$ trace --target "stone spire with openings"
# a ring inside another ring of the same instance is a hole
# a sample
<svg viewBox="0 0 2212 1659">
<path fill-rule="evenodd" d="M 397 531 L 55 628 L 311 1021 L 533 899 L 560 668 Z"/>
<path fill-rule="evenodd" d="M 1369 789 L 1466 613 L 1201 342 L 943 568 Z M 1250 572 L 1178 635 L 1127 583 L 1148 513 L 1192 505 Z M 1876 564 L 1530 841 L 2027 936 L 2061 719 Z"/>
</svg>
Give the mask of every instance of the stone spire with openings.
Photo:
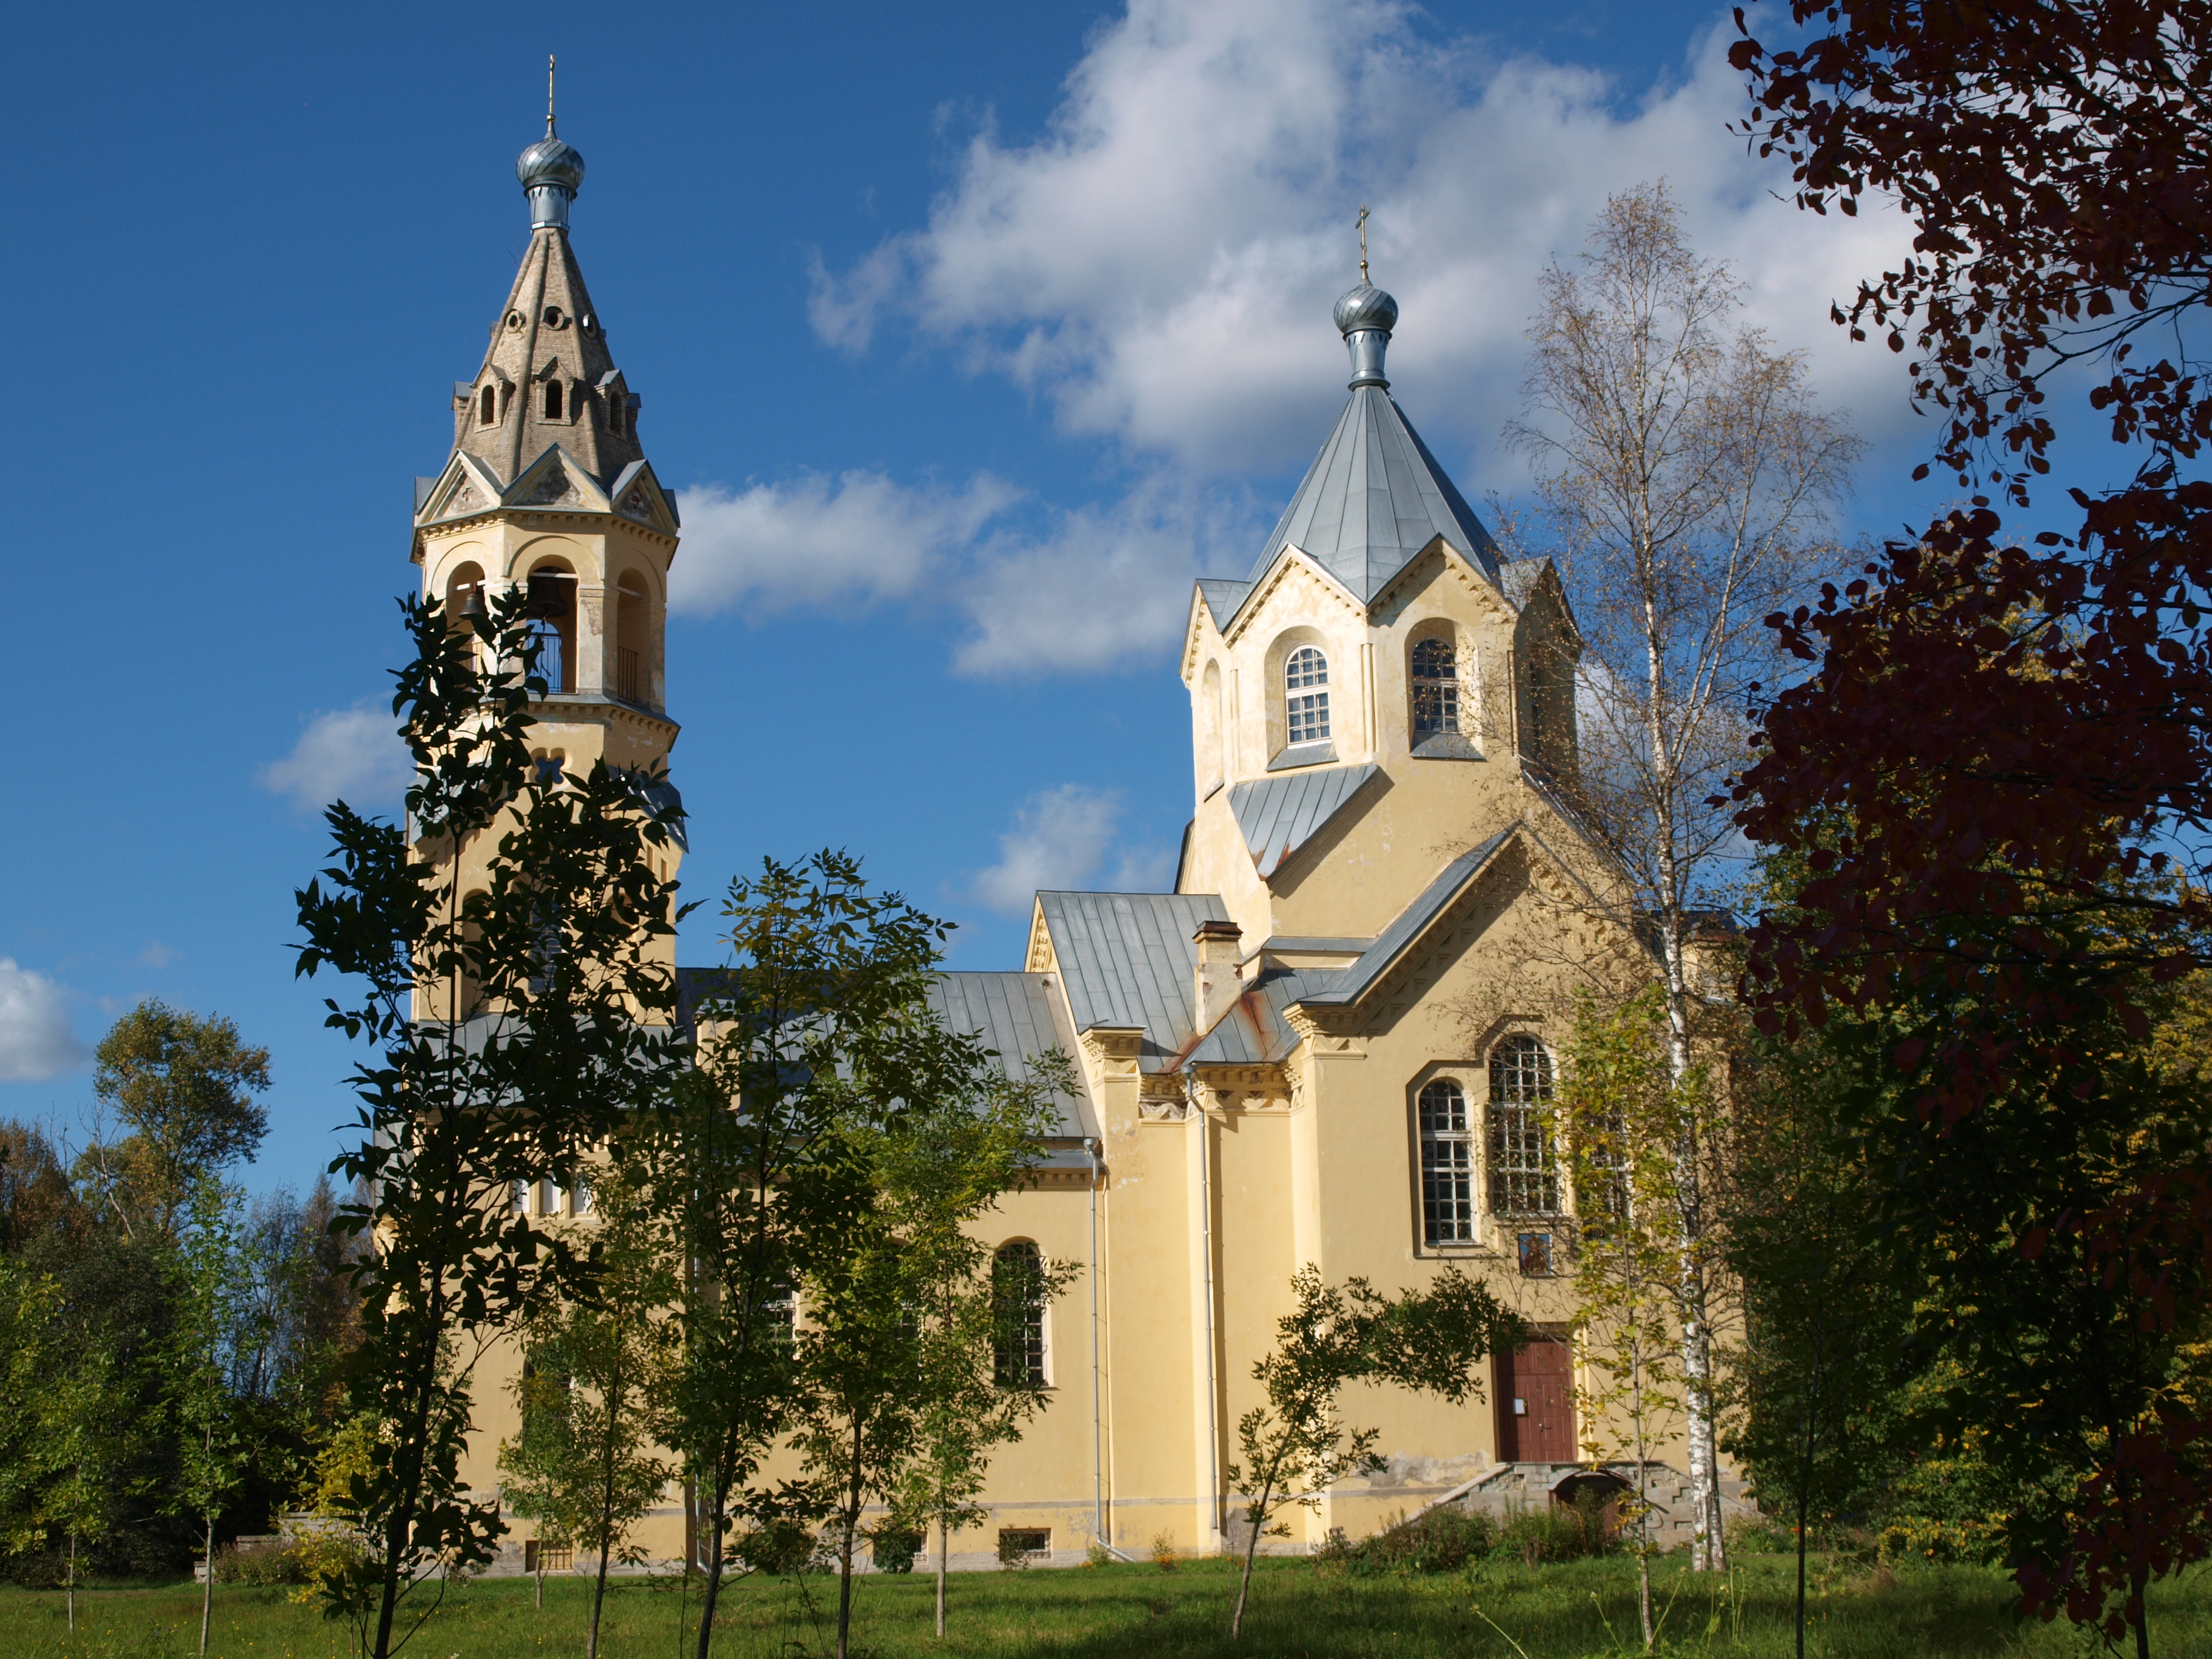
<svg viewBox="0 0 2212 1659">
<path fill-rule="evenodd" d="M 557 136 L 550 94 L 546 135 L 520 153 L 516 172 L 532 208 L 532 238 L 505 305 L 492 324 L 489 347 L 477 376 L 454 388 L 455 448 L 483 461 L 502 485 L 513 483 L 528 465 L 556 445 L 605 486 L 643 457 L 635 431 L 639 403 L 617 368 L 569 240 L 568 213 L 586 171 L 580 153 Z"/>
</svg>

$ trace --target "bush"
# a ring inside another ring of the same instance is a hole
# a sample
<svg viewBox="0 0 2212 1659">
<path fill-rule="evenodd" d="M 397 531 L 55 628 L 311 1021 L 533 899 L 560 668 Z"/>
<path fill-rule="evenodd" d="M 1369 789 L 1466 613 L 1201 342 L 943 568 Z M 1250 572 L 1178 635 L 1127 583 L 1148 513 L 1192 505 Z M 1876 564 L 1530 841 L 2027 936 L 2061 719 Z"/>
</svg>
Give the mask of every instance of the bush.
<svg viewBox="0 0 2212 1659">
<path fill-rule="evenodd" d="M 1179 1553 L 1173 1532 L 1164 1530 L 1157 1534 L 1151 1545 L 1151 1557 L 1162 1571 L 1174 1571 L 1178 1559 Z"/>
<path fill-rule="evenodd" d="M 1616 1544 L 1607 1526 L 1605 1508 L 1595 1492 L 1584 1492 L 1572 1507 L 1554 1504 L 1512 1516 L 1499 1534 L 1492 1556 L 1518 1561 L 1533 1569 L 1547 1560 L 1568 1560 L 1608 1553 Z"/>
<path fill-rule="evenodd" d="M 251 1586 L 301 1586 L 311 1582 L 309 1565 L 296 1537 L 244 1538 L 217 1551 L 213 1566 L 217 1583 Z"/>
<path fill-rule="evenodd" d="M 896 1574 L 911 1573 L 916 1558 L 926 1547 L 923 1534 L 910 1528 L 890 1523 L 868 1533 L 872 1552 L 872 1560 L 875 1571 Z"/>
<path fill-rule="evenodd" d="M 1390 1572 L 1430 1574 L 1457 1571 L 1489 1553 L 1496 1545 L 1496 1528 L 1487 1516 L 1446 1506 L 1430 1510 L 1410 1520 L 1402 1520 L 1357 1544 L 1347 1543 L 1340 1531 L 1334 1531 L 1318 1554 L 1326 1566 L 1362 1576 Z"/>
</svg>

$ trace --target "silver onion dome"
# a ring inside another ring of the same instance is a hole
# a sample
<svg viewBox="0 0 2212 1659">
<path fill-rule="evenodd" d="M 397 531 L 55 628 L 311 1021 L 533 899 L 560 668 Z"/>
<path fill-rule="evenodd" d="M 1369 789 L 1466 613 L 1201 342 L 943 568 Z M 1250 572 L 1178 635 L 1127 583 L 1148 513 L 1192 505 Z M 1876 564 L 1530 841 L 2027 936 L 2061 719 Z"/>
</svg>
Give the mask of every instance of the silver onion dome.
<svg viewBox="0 0 2212 1659">
<path fill-rule="evenodd" d="M 1340 332 L 1348 336 L 1353 332 L 1376 329 L 1387 332 L 1394 328 L 1399 318 L 1398 304 L 1391 295 L 1364 281 L 1337 301 L 1333 316 Z"/>
<path fill-rule="evenodd" d="M 550 120 L 545 136 L 522 151 L 516 163 L 517 176 L 531 201 L 532 227 L 568 225 L 568 206 L 580 188 L 586 167 L 580 152 L 557 137 Z"/>
<path fill-rule="evenodd" d="M 1385 349 L 1400 314 L 1397 303 L 1391 295 L 1364 281 L 1338 300 L 1333 315 L 1350 352 L 1353 377 L 1350 384 L 1353 387 L 1370 385 L 1385 387 L 1389 384 L 1383 374 Z"/>
</svg>

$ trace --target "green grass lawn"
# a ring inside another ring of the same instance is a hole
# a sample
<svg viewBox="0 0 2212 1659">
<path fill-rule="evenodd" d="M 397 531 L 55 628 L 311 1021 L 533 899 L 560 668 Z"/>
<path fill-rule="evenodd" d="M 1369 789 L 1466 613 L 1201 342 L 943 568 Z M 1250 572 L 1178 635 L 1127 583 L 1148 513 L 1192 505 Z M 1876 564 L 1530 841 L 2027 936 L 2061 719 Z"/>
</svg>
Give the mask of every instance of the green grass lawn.
<svg viewBox="0 0 2212 1659">
<path fill-rule="evenodd" d="M 951 1634 L 941 1645 L 932 1632 L 932 1582 L 927 1576 L 867 1577 L 859 1587 L 855 1648 L 871 1659 L 1050 1654 L 1073 1659 L 1188 1659 L 1231 1654 L 1321 1659 L 1483 1656 L 1483 1659 L 1576 1659 L 1638 1650 L 1632 1563 L 1616 1559 L 1429 1577 L 1325 1578 L 1303 1560 L 1261 1563 L 1243 1642 L 1232 1650 L 1226 1632 L 1237 1579 L 1230 1562 L 1186 1563 L 1170 1573 L 1148 1565 L 953 1576 Z M 1827 1567 L 1813 1602 L 1808 1653 L 1850 1659 L 1949 1659 L 1953 1656 L 2088 1656 L 2100 1644 L 2063 1624 L 2021 1626 L 2008 1612 L 2009 1585 L 2001 1574 L 1970 1568 L 1918 1568 L 1881 1584 L 1862 1566 Z M 196 1652 L 200 1593 L 185 1585 L 80 1591 L 78 1633 L 68 1633 L 59 1593 L 0 1589 L 0 1655 L 9 1659 L 167 1659 Z M 581 1656 L 590 1600 L 586 1583 L 549 1581 L 544 1609 L 534 1608 L 528 1579 L 459 1585 L 405 1651 L 428 1659 L 520 1659 L 541 1655 Z M 1659 1568 L 1659 1595 L 1668 1607 L 1661 1645 L 1668 1653 L 1756 1656 L 1790 1654 L 1790 1562 L 1771 1556 L 1750 1558 L 1718 1582 L 1692 1578 L 1674 1557 Z M 729 1659 L 800 1659 L 829 1652 L 835 1581 L 809 1580 L 806 1585 L 740 1583 L 726 1596 L 714 1650 Z M 275 1590 L 224 1587 L 217 1591 L 210 1652 L 224 1659 L 348 1659 L 349 1633 Z M 678 1589 L 629 1580 L 611 1589 L 601 1650 L 608 1659 L 681 1659 Z M 2212 1656 L 2212 1571 L 2200 1570 L 2152 1594 L 2152 1646 L 2159 1656 Z"/>
</svg>

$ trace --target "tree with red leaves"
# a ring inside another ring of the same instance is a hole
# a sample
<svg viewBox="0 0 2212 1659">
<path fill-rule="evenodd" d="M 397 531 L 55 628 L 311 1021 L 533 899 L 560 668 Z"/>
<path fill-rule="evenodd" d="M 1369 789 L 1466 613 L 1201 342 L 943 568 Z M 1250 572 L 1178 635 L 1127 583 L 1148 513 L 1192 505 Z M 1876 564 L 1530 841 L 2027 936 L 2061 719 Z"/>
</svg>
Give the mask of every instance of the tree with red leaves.
<svg viewBox="0 0 2212 1659">
<path fill-rule="evenodd" d="M 1929 1079 L 1916 1103 L 1929 1121 L 1954 1132 L 2079 1066 L 2085 1033 L 2114 1021 L 2141 1040 L 2148 991 L 2212 963 L 2212 482 L 2199 475 L 2212 404 L 2195 349 L 2212 289 L 2212 0 L 1790 0 L 1791 20 L 1810 37 L 1770 49 L 1745 27 L 1731 60 L 1750 77 L 1752 143 L 1790 162 L 1801 209 L 1856 213 L 1863 201 L 1900 206 L 1915 229 L 1911 256 L 1836 307 L 1837 321 L 1907 358 L 1916 404 L 1942 422 L 1931 460 L 1975 494 L 1911 542 L 1891 544 L 1860 580 L 1776 621 L 1787 647 L 1818 667 L 1765 711 L 1761 752 L 1737 787 L 1748 833 L 1810 861 L 1801 907 L 1753 930 L 1750 982 L 1766 1017 L 1784 1027 L 1944 993 L 1962 1017 L 1894 1062 Z M 2119 1434 L 2076 1496 L 2071 1538 L 2021 1573 L 2030 1607 L 2143 1632 L 2142 1584 L 2212 1546 L 2212 1420 L 2170 1402 Z M 2155 1325 L 2187 1322 L 2212 1255 L 2212 1166 L 2182 1158 L 2087 1213 L 2052 1213 L 2024 1250 L 2067 1231 L 2084 1238 L 2112 1287 Z M 2057 524 L 2008 532 L 1997 507 L 2025 510 L 2061 436 L 2100 429 L 2112 445 L 2109 487 L 2068 491 L 2074 507 Z M 2080 404 L 2070 421 L 2054 418 L 2054 394 Z"/>
</svg>

